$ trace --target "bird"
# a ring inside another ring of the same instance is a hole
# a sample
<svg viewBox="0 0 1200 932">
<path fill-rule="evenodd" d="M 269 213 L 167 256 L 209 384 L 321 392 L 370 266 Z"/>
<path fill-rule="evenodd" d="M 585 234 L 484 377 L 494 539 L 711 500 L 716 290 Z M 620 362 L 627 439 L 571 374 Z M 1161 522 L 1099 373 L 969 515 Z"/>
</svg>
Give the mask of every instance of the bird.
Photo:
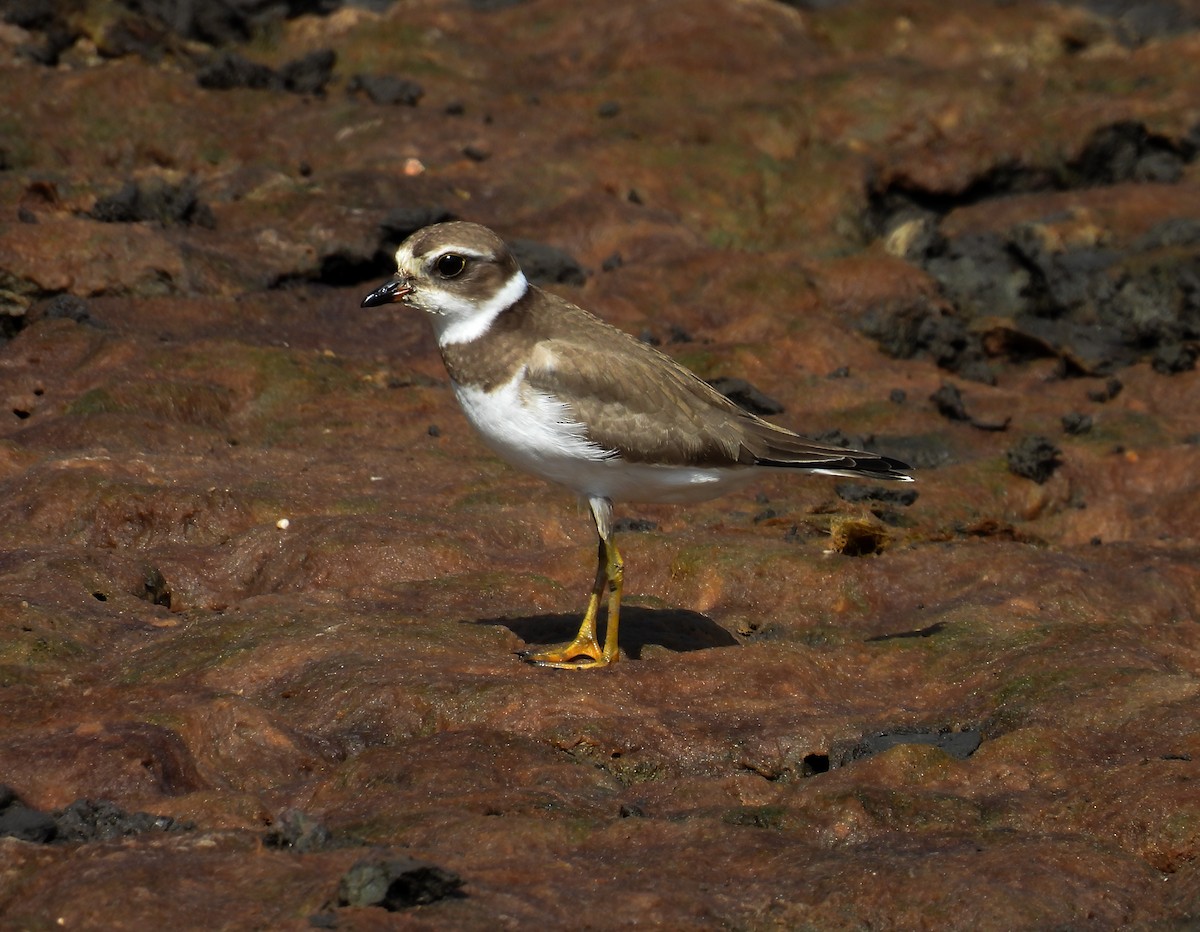
<svg viewBox="0 0 1200 932">
<path fill-rule="evenodd" d="M 465 415 L 491 449 L 510 465 L 576 492 L 588 502 L 598 539 L 596 574 L 576 638 L 563 646 L 521 653 L 524 659 L 539 666 L 581 670 L 607 667 L 620 659 L 618 632 L 625 564 L 614 540 L 614 502 L 690 503 L 709 499 L 743 486 L 765 470 L 791 469 L 809 473 L 881 480 L 912 481 L 911 466 L 887 456 L 814 442 L 744 410 L 667 355 L 528 280 L 506 242 L 490 228 L 463 220 L 431 224 L 411 234 L 395 251 L 396 275 L 362 299 L 362 308 L 376 308 L 398 303 L 428 316 L 454 392 Z M 608 603 L 604 644 L 597 639 L 601 602 Z"/>
</svg>

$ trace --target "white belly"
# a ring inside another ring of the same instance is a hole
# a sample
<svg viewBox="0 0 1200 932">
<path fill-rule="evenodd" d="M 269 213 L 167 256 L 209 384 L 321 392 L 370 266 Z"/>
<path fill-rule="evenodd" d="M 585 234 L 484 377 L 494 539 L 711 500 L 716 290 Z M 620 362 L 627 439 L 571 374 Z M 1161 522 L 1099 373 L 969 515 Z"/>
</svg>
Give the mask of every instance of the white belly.
<svg viewBox="0 0 1200 932">
<path fill-rule="evenodd" d="M 572 489 L 585 496 L 628 502 L 683 503 L 709 499 L 746 484 L 752 477 L 752 467 L 726 469 L 653 465 L 623 461 L 613 450 L 607 450 L 588 439 L 584 425 L 572 419 L 569 407 L 547 395 L 522 391 L 521 372 L 511 382 L 490 393 L 472 386 L 453 385 L 463 411 L 491 449 L 515 467 Z"/>
</svg>

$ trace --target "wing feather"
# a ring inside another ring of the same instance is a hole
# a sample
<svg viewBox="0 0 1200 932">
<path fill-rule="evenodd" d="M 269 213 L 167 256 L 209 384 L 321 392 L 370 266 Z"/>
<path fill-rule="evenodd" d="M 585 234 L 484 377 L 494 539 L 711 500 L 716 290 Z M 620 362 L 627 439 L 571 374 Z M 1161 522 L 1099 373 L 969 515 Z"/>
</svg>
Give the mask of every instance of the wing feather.
<svg viewBox="0 0 1200 932">
<path fill-rule="evenodd" d="M 589 440 L 630 462 L 699 467 L 773 466 L 795 468 L 829 474 L 907 480 L 908 465 L 887 457 L 813 442 L 741 409 L 668 356 L 591 317 L 599 329 L 590 329 L 585 343 L 561 334 L 537 343 L 525 374 L 529 386 L 566 404 L 587 428 Z"/>
</svg>

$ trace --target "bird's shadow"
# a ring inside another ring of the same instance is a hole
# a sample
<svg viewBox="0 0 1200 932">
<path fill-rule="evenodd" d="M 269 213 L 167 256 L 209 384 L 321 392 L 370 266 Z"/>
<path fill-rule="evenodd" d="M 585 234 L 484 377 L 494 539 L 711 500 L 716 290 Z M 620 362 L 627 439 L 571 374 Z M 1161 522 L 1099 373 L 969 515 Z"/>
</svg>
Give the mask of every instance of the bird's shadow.
<svg viewBox="0 0 1200 932">
<path fill-rule="evenodd" d="M 684 609 L 656 609 L 623 605 L 620 616 L 620 646 L 630 659 L 640 659 L 643 648 L 650 643 L 674 652 L 686 652 L 718 647 L 736 646 L 739 642 L 734 636 L 705 615 Z M 474 620 L 463 623 L 506 627 L 530 645 L 548 645 L 571 641 L 581 624 L 581 614 L 547 614 L 512 618 L 505 617 Z M 606 626 L 606 613 L 602 610 L 598 625 L 598 639 L 603 643 Z"/>
</svg>

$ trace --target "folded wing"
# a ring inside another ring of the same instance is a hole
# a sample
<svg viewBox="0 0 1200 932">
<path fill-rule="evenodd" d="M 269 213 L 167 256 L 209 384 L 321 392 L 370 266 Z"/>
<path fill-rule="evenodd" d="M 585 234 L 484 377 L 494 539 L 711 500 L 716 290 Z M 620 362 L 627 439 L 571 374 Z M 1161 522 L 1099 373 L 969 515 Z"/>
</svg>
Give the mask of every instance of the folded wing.
<svg viewBox="0 0 1200 932">
<path fill-rule="evenodd" d="M 589 439 L 629 462 L 698 467 L 765 466 L 795 468 L 819 473 L 889 480 L 910 480 L 908 465 L 892 458 L 813 442 L 746 412 L 665 355 L 598 321 L 606 338 L 584 346 L 568 339 L 548 339 L 537 344 L 525 376 L 529 387 L 564 403 L 587 428 Z"/>
</svg>

